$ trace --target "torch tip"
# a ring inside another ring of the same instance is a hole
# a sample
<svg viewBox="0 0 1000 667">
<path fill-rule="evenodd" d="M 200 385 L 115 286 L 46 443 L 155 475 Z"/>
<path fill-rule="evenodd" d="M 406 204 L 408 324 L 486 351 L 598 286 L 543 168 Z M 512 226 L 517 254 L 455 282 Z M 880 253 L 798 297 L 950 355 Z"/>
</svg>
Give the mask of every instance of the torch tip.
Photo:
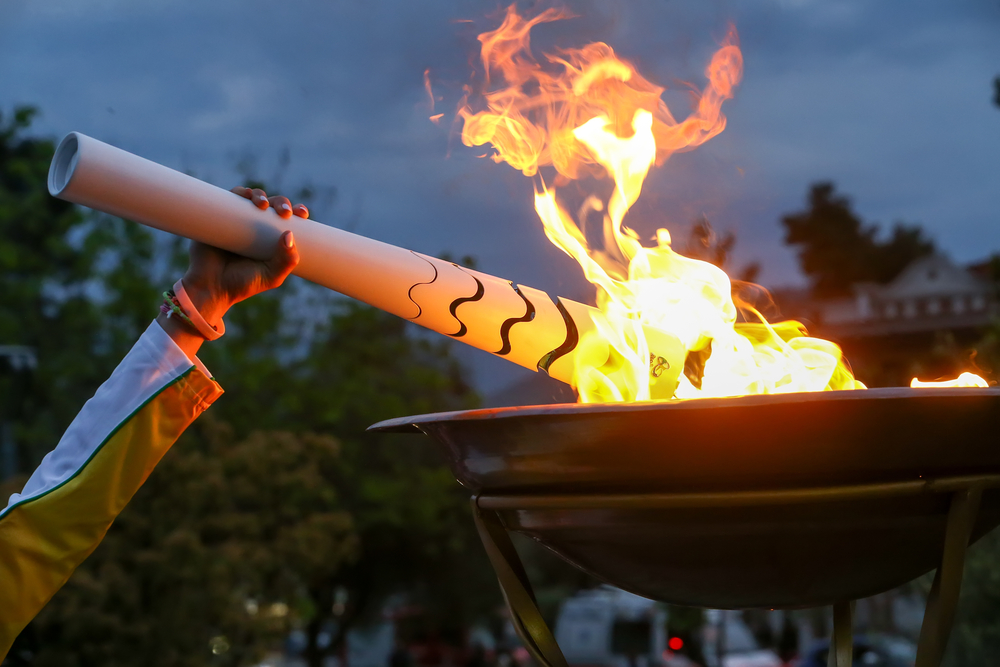
<svg viewBox="0 0 1000 667">
<path fill-rule="evenodd" d="M 58 197 L 68 185 L 73 175 L 79 156 L 79 135 L 75 132 L 71 132 L 64 137 L 59 144 L 54 154 L 48 175 L 48 188 L 50 195 Z"/>
</svg>

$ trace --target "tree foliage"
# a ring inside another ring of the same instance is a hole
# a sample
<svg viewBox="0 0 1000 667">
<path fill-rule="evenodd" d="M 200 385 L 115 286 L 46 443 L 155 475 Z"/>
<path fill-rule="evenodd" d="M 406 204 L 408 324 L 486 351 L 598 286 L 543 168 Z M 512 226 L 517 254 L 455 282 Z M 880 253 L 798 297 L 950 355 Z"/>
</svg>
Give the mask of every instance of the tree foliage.
<svg viewBox="0 0 1000 667">
<path fill-rule="evenodd" d="M 993 531 L 969 549 L 966 561 L 963 585 L 956 621 L 945 662 L 948 667 L 977 667 L 981 665 L 993 664 L 1000 652 L 1000 569 L 997 565 L 997 558 L 1000 553 L 1000 532 Z"/>
<path fill-rule="evenodd" d="M 898 223 L 894 225 L 888 238 L 880 241 L 878 225 L 865 225 L 852 209 L 849 199 L 835 192 L 835 187 L 831 182 L 813 184 L 807 199 L 807 209 L 782 217 L 786 244 L 797 246 L 801 269 L 810 280 L 813 294 L 824 298 L 849 295 L 853 284 L 865 282 L 887 283 L 916 258 L 932 253 L 935 246 L 919 227 Z"/>
<path fill-rule="evenodd" d="M 442 623 L 467 623 L 498 605 L 497 587 L 474 532 L 466 493 L 456 484 L 438 452 L 420 439 L 365 432 L 370 423 L 406 414 L 473 407 L 477 399 L 445 342 L 418 334 L 410 324 L 293 278 L 286 287 L 239 304 L 227 317 L 227 337 L 204 348 L 201 357 L 228 391 L 174 446 L 109 531 L 108 536 L 18 640 L 10 656 L 15 665 L 244 665 L 276 646 L 291 627 L 304 629 L 309 639 L 306 661 L 315 666 L 337 649 L 348 627 L 377 616 L 388 597 L 402 595 Z M 44 183 L 54 144 L 28 135 L 33 110 L 20 109 L 0 126 L 0 344 L 30 345 L 37 351 L 38 368 L 31 372 L 0 372 L 0 405 L 6 406 L 23 453 L 22 470 L 31 470 L 152 319 L 163 287 L 172 283 L 183 263 L 183 244 L 128 222 L 84 211 L 48 196 Z M 337 629 L 332 645 L 321 646 L 321 630 Z M 7 480 L 8 492 L 20 488 L 16 480 Z"/>
<path fill-rule="evenodd" d="M 310 582 L 322 579 L 357 557 L 358 541 L 349 512 L 345 511 L 330 480 L 338 463 L 338 446 L 333 438 L 306 433 L 259 431 L 238 439 L 230 425 L 207 416 L 167 457 L 116 523 L 102 544 L 36 619 L 34 630 L 35 665 L 165 665 L 210 663 L 240 665 L 255 661 L 286 632 L 296 613 L 308 613 L 308 600 L 296 593 Z"/>
<path fill-rule="evenodd" d="M 324 652 L 318 645 L 319 634 L 334 621 L 338 629 L 333 644 L 339 643 L 349 626 L 376 616 L 390 595 L 407 592 L 411 604 L 421 605 L 438 623 L 451 624 L 487 613 L 497 604 L 496 585 L 471 523 L 467 494 L 454 480 L 438 451 L 411 436 L 392 436 L 365 432 L 372 423 L 400 415 L 473 407 L 477 401 L 443 342 L 408 333 L 410 325 L 393 316 L 366 307 L 341 303 L 301 360 L 265 368 L 267 356 L 254 357 L 252 373 L 243 372 L 231 392 L 239 396 L 219 412 L 235 417 L 256 409 L 261 425 L 308 424 L 311 429 L 336 436 L 342 447 L 341 465 L 334 483 L 353 518 L 360 541 L 359 557 L 340 571 L 313 582 L 307 589 L 313 608 L 304 628 L 310 641 L 309 656 L 317 665 Z M 347 603 L 339 614 L 332 612 L 337 589 L 347 592 Z M 231 354 L 229 347 L 219 349 L 222 356 Z M 215 367 L 222 362 L 205 357 Z M 263 412 L 258 406 L 275 403 Z"/>
<path fill-rule="evenodd" d="M 130 281 L 137 266 L 151 266 L 153 247 L 150 235 L 118 220 L 96 225 L 96 217 L 86 217 L 78 208 L 49 196 L 46 187 L 47 168 L 54 151 L 53 142 L 24 135 L 37 112 L 31 108 L 18 108 L 6 121 L 0 113 L 0 323 L 0 344 L 32 347 L 39 363 L 32 373 L 0 372 L 0 418 L 13 422 L 15 439 L 21 444 L 21 468 L 32 468 L 56 441 L 81 406 L 114 367 L 128 346 L 148 323 L 149 303 L 156 295 L 148 281 Z M 141 318 L 132 304 L 142 302 L 146 306 Z"/>
</svg>

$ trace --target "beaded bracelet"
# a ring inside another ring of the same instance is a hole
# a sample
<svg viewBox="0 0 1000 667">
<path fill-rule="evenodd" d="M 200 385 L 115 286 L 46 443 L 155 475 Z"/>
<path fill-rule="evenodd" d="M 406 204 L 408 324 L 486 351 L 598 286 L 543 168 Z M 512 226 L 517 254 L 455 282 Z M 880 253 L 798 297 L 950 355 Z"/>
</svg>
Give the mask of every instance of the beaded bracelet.
<svg viewBox="0 0 1000 667">
<path fill-rule="evenodd" d="M 160 306 L 160 311 L 169 318 L 175 315 L 192 328 L 196 329 L 193 322 L 183 311 L 180 307 L 176 298 L 175 292 L 171 289 L 162 293 L 164 301 Z"/>
</svg>

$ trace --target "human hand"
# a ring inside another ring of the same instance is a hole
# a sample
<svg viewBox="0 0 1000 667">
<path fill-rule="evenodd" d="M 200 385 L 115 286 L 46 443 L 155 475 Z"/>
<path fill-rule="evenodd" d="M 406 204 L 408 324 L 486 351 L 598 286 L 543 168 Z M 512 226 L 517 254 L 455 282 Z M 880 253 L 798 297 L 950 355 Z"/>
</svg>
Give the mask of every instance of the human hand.
<svg viewBox="0 0 1000 667">
<path fill-rule="evenodd" d="M 225 314 L 231 306 L 258 293 L 280 286 L 300 260 L 291 230 L 281 236 L 273 255 L 265 260 L 254 260 L 198 242 L 192 242 L 190 249 L 190 261 L 188 270 L 183 279 L 184 286 L 194 304 L 209 323 L 213 324 Z M 268 198 L 264 190 L 236 187 L 233 192 L 250 200 L 263 211 L 272 206 L 280 216 L 287 219 L 295 215 L 302 218 L 308 218 L 308 209 L 299 203 L 293 207 L 287 198 L 278 196 Z"/>
<path fill-rule="evenodd" d="M 189 267 L 182 279 L 184 287 L 194 306 L 210 325 L 217 326 L 227 311 L 235 304 L 261 292 L 280 286 L 299 262 L 299 255 L 291 230 L 281 234 L 271 257 L 263 260 L 250 259 L 200 242 L 192 241 L 189 253 Z M 250 200 L 263 211 L 272 206 L 279 215 L 287 220 L 293 216 L 308 218 L 308 209 L 299 203 L 293 207 L 287 198 L 278 196 L 268 198 L 263 190 L 238 187 L 231 191 Z M 174 318 L 160 316 L 159 322 L 189 356 L 194 356 L 204 339 Z"/>
<path fill-rule="evenodd" d="M 281 217 L 287 219 L 291 218 L 293 214 L 299 217 L 308 218 L 309 214 L 307 207 L 302 204 L 292 205 L 288 198 L 281 196 L 276 196 L 268 197 L 264 190 L 237 186 L 231 189 L 232 192 L 250 200 L 261 210 L 265 210 L 270 207 L 274 208 L 276 213 Z"/>
</svg>

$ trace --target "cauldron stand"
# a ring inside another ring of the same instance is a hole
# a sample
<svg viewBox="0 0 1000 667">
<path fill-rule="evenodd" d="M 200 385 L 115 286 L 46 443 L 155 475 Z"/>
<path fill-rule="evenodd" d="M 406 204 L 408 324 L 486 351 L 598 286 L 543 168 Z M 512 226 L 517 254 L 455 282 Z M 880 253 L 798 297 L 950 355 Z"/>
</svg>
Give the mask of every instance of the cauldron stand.
<svg viewBox="0 0 1000 667">
<path fill-rule="evenodd" d="M 801 503 L 897 496 L 922 493 L 947 493 L 951 496 L 940 562 L 929 594 L 919 639 L 916 667 L 938 667 L 941 663 L 954 620 L 963 574 L 965 557 L 984 488 L 1000 488 L 1000 476 L 989 476 L 930 480 L 918 483 L 902 483 L 765 492 L 681 494 L 519 496 L 473 496 L 471 503 L 478 532 L 496 573 L 516 631 L 529 652 L 541 667 L 568 667 L 566 660 L 538 608 L 531 585 L 503 521 L 502 512 L 526 509 L 659 509 Z M 833 632 L 829 666 L 834 667 L 852 667 L 854 601 L 846 600 L 833 604 Z"/>
</svg>

